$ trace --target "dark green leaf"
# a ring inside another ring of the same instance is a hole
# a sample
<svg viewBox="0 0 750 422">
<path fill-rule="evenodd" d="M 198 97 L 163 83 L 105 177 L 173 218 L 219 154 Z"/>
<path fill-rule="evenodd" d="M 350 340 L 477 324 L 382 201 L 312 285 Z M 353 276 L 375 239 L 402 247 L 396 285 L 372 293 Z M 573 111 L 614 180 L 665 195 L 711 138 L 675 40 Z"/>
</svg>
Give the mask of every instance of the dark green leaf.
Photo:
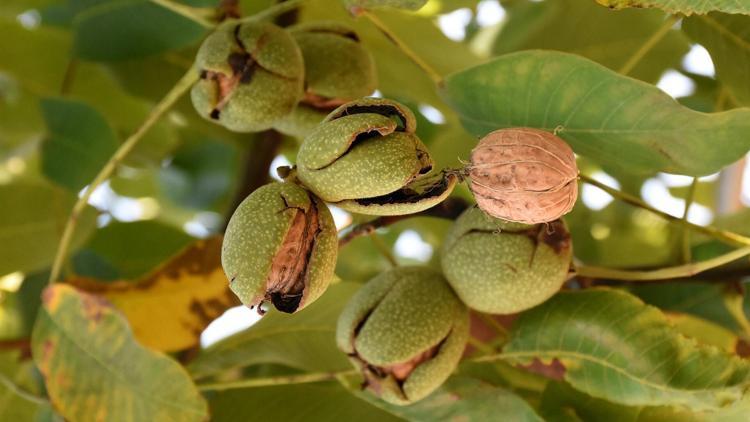
<svg viewBox="0 0 750 422">
<path fill-rule="evenodd" d="M 91 182 L 116 150 L 118 141 L 113 131 L 103 117 L 94 109 L 82 102 L 57 98 L 46 98 L 41 104 L 49 134 L 42 147 L 42 168 L 45 175 L 55 182 L 76 192 Z"/>
<path fill-rule="evenodd" d="M 75 33 L 75 51 L 79 57 L 91 60 L 104 61 L 122 60 L 143 57 L 184 47 L 198 42 L 206 31 L 198 24 L 163 7 L 146 0 L 127 0 L 114 2 L 103 2 L 87 8 L 74 19 Z"/>
<path fill-rule="evenodd" d="M 496 129 L 510 127 L 532 127 L 553 131 L 570 143 L 576 152 L 595 161 L 633 173 L 647 173 L 658 171 L 691 175 L 702 175 L 714 172 L 742 157 L 750 147 L 750 138 L 745 135 L 750 129 L 750 109 L 739 109 L 723 113 L 705 114 L 686 109 L 656 87 L 617 74 L 587 59 L 564 53 L 544 51 L 527 51 L 507 55 L 492 61 L 449 76 L 443 90 L 443 96 L 458 112 L 467 128 L 473 133 L 480 136 Z"/>
</svg>

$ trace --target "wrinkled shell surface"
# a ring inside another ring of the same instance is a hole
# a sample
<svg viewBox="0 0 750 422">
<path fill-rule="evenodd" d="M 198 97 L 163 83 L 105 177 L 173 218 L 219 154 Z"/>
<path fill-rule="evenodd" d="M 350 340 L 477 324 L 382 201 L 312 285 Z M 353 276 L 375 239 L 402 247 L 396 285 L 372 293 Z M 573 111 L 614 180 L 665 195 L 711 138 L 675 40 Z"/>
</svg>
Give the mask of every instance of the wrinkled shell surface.
<svg viewBox="0 0 750 422">
<path fill-rule="evenodd" d="M 198 51 L 195 65 L 201 73 L 201 78 L 190 91 L 193 105 L 201 116 L 237 132 L 258 131 L 268 129 L 278 120 L 292 112 L 303 93 L 304 66 L 301 52 L 291 35 L 286 31 L 270 23 L 249 22 L 245 23 L 228 23 L 219 28 L 206 39 Z"/>
<path fill-rule="evenodd" d="M 324 292 L 333 276 L 337 253 L 337 234 L 331 214 L 324 203 L 299 186 L 291 183 L 271 183 L 258 189 L 246 198 L 234 212 L 227 227 L 222 246 L 222 264 L 232 290 L 246 306 L 258 306 L 264 301 L 272 301 L 278 308 L 277 301 L 273 300 L 270 290 L 278 290 L 279 273 L 295 270 L 305 283 L 302 299 L 284 312 L 299 310 L 311 303 Z M 313 231 L 305 237 L 300 234 L 306 223 Z M 303 239 L 312 240 L 307 244 Z M 311 221 L 312 216 L 318 220 Z"/>
<path fill-rule="evenodd" d="M 494 131 L 482 138 L 476 148 L 472 151 L 470 171 L 471 189 L 480 208 L 490 215 L 502 219 L 531 224 L 553 221 L 570 211 L 573 207 L 577 198 L 577 183 L 578 171 L 573 151 L 564 141 L 551 133 L 537 129 L 525 128 L 514 128 Z"/>
<path fill-rule="evenodd" d="M 337 330 L 337 342 L 340 349 L 349 355 L 353 363 L 364 372 L 369 388 L 385 400 L 396 404 L 406 404 L 419 400 L 440 386 L 454 370 L 462 354 L 468 335 L 468 310 L 455 295 L 439 272 L 426 267 L 398 267 L 377 276 L 360 289 L 346 306 L 339 319 Z M 406 378 L 400 382 L 397 377 L 405 374 Z M 411 367 L 414 361 L 419 361 L 415 367 Z"/>
<path fill-rule="evenodd" d="M 456 293 L 467 306 L 481 312 L 497 314 L 507 314 L 519 312 L 542 303 L 557 292 L 566 280 L 572 255 L 572 247 L 569 233 L 561 219 L 548 224 L 528 225 L 500 220 L 490 217 L 477 208 L 470 208 L 458 218 L 446 237 L 441 253 L 441 261 L 443 272 Z"/>
</svg>

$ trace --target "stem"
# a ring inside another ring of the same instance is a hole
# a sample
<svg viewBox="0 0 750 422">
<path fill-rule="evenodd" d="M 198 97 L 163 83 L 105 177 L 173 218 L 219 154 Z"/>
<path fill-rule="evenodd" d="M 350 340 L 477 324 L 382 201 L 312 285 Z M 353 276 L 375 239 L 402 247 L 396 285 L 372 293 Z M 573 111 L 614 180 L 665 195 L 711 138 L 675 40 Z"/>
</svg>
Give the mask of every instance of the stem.
<svg viewBox="0 0 750 422">
<path fill-rule="evenodd" d="M 70 58 L 66 67 L 64 75 L 60 90 L 60 95 L 64 96 L 68 94 L 75 78 L 77 67 L 77 59 L 73 57 L 74 58 Z"/>
<path fill-rule="evenodd" d="M 685 225 L 688 221 L 689 210 L 694 200 L 696 190 L 698 182 L 698 177 L 694 177 L 686 195 L 684 212 L 682 218 L 682 258 L 684 263 L 688 263 L 692 261 L 690 242 L 690 232 L 687 226 Z"/>
<path fill-rule="evenodd" d="M 364 9 L 358 9 L 356 13 L 369 19 L 383 34 L 413 62 L 425 72 L 436 85 L 441 85 L 443 80 L 439 73 L 423 60 L 405 43 L 394 33 L 374 14 Z"/>
<path fill-rule="evenodd" d="M 28 401 L 41 405 L 48 405 L 49 401 L 41 397 L 35 395 L 27 391 L 16 384 L 10 379 L 5 375 L 0 373 L 0 383 L 12 392 Z"/>
<path fill-rule="evenodd" d="M 669 16 L 657 30 L 628 60 L 617 72 L 625 75 L 629 74 L 643 58 L 668 32 L 680 18 L 679 16 Z"/>
<path fill-rule="evenodd" d="M 509 335 L 508 330 L 489 315 L 481 312 L 476 312 L 475 314 L 484 321 L 483 322 L 492 328 L 501 336 L 506 339 L 507 339 Z"/>
<path fill-rule="evenodd" d="M 299 8 L 306 0 L 288 0 L 269 7 L 258 13 L 248 17 L 241 20 L 243 21 L 259 21 L 269 19 L 289 11 Z"/>
<path fill-rule="evenodd" d="M 599 267 L 580 266 L 575 269 L 578 276 L 603 279 L 637 281 L 644 281 L 661 280 L 690 277 L 700 273 L 750 255 L 750 245 L 698 263 L 690 263 L 678 266 L 662 268 L 648 271 L 636 271 L 622 270 Z"/>
<path fill-rule="evenodd" d="M 337 379 L 338 377 L 358 374 L 357 370 L 346 370 L 348 371 L 317 373 L 313 373 L 297 375 L 260 378 L 255 378 L 243 380 L 219 383 L 205 384 L 200 384 L 197 386 L 200 391 L 222 391 L 230 389 L 261 387 L 294 384 L 310 383 L 333 380 Z"/>
<path fill-rule="evenodd" d="M 208 15 L 213 12 L 211 10 L 187 6 L 170 0 L 150 0 L 151 2 L 167 9 L 173 12 L 193 21 L 206 28 L 210 29 L 214 28 L 216 24 L 205 18 L 204 15 Z M 201 13 L 206 12 L 208 13 Z"/>
<path fill-rule="evenodd" d="M 398 263 L 391 251 L 376 232 L 373 232 L 369 235 L 373 243 L 378 250 L 389 262 L 392 267 L 398 267 Z"/>
<path fill-rule="evenodd" d="M 640 199 L 634 196 L 610 187 L 588 176 L 582 174 L 578 177 L 584 182 L 597 187 L 603 190 L 610 195 L 634 206 L 647 210 L 664 218 L 670 221 L 674 221 L 684 225 L 694 230 L 735 245 L 746 246 L 750 246 L 750 238 L 728 231 L 723 230 L 710 226 L 702 226 L 685 221 L 680 218 L 657 209 L 649 205 Z"/>
<path fill-rule="evenodd" d="M 110 177 L 119 164 L 139 142 L 143 136 L 174 103 L 182 96 L 198 78 L 198 74 L 192 67 L 175 85 L 156 106 L 142 124 L 118 149 L 87 188 L 75 204 L 67 221 L 53 263 L 49 279 L 50 285 L 58 279 L 70 245 L 79 217 L 86 207 L 92 194 L 104 181 Z"/>
</svg>

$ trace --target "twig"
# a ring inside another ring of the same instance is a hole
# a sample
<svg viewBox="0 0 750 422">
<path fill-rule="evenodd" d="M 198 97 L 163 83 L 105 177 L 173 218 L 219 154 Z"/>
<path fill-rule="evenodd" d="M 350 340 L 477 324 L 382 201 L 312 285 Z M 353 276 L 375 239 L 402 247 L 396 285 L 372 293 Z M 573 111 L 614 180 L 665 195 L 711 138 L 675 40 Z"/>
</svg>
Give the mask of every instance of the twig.
<svg viewBox="0 0 750 422">
<path fill-rule="evenodd" d="M 215 27 L 217 24 L 211 21 L 205 17 L 214 12 L 210 9 L 198 8 L 184 5 L 170 0 L 149 0 L 153 3 L 156 4 L 193 21 L 206 28 L 210 29 Z"/>
<path fill-rule="evenodd" d="M 694 177 L 690 186 L 689 186 L 685 201 L 685 206 L 682 218 L 683 222 L 682 231 L 682 255 L 683 263 L 688 263 L 692 261 L 690 239 L 690 229 L 684 224 L 688 222 L 688 217 L 690 208 L 694 200 L 696 190 L 698 183 L 698 177 Z"/>
<path fill-rule="evenodd" d="M 597 187 L 603 190 L 610 195 L 634 206 L 647 210 L 668 220 L 680 223 L 694 230 L 715 238 L 735 245 L 746 246 L 750 246 L 750 238 L 743 236 L 739 234 L 709 226 L 702 226 L 685 221 L 680 218 L 657 209 L 649 205 L 640 199 L 634 196 L 610 187 L 588 176 L 582 174 L 578 177 L 584 182 Z"/>
<path fill-rule="evenodd" d="M 379 217 L 371 221 L 357 225 L 339 239 L 339 247 L 343 247 L 351 241 L 358 237 L 369 235 L 379 228 L 388 226 L 396 223 L 402 220 L 415 217 L 426 216 L 450 219 L 455 219 L 470 205 L 464 200 L 459 198 L 451 197 L 441 203 L 429 209 L 415 214 Z"/>
<path fill-rule="evenodd" d="M 397 267 L 399 266 L 398 262 L 390 249 L 380 237 L 377 233 L 373 231 L 369 235 L 374 245 L 381 255 L 386 258 L 392 267 Z"/>
<path fill-rule="evenodd" d="M 690 277 L 750 255 L 750 246 L 740 248 L 720 256 L 696 263 L 690 263 L 678 266 L 662 268 L 649 271 L 621 270 L 608 268 L 588 266 L 580 266 L 576 268 L 576 274 L 579 276 L 592 278 L 618 280 L 639 281 L 646 281 L 661 280 Z"/>
<path fill-rule="evenodd" d="M 345 370 L 347 371 L 316 373 L 312 373 L 297 375 L 260 378 L 254 378 L 228 382 L 205 384 L 200 384 L 197 386 L 200 391 L 221 391 L 231 389 L 262 387 L 295 384 L 310 383 L 333 380 L 337 379 L 338 377 L 358 374 L 357 370 Z"/>
<path fill-rule="evenodd" d="M 623 65 L 617 72 L 624 75 L 628 75 L 643 58 L 668 32 L 680 18 L 679 16 L 669 16 L 664 22 L 650 38 L 637 50 L 634 53 Z"/>
<path fill-rule="evenodd" d="M 67 221 L 56 253 L 49 279 L 50 284 L 57 281 L 67 254 L 77 223 L 93 192 L 107 179 L 111 176 L 118 165 L 132 150 L 136 146 L 143 136 L 174 103 L 182 96 L 198 78 L 198 74 L 192 67 L 175 85 L 156 106 L 142 124 L 118 149 L 101 170 L 75 204 Z"/>
<path fill-rule="evenodd" d="M 387 38 L 409 58 L 414 63 L 424 71 L 436 85 L 441 86 L 443 81 L 442 76 L 421 58 L 405 43 L 392 31 L 374 14 L 364 9 L 357 9 L 353 12 L 357 15 L 363 16 L 372 22 L 380 31 Z"/>
</svg>

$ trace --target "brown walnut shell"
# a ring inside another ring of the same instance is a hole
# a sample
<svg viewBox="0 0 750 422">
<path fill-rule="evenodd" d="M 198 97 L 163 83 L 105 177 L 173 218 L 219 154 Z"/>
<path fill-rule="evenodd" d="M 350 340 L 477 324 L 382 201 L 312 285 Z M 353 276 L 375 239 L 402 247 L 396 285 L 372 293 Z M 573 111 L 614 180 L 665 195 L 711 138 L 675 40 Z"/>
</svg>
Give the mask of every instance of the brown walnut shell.
<svg viewBox="0 0 750 422">
<path fill-rule="evenodd" d="M 554 221 L 572 210 L 577 197 L 577 183 L 578 171 L 573 151 L 563 140 L 551 133 L 533 128 L 511 128 L 497 130 L 486 135 L 472 151 L 469 170 L 470 186 L 479 207 L 486 213 L 494 217 L 510 221 L 532 224 Z"/>
</svg>

